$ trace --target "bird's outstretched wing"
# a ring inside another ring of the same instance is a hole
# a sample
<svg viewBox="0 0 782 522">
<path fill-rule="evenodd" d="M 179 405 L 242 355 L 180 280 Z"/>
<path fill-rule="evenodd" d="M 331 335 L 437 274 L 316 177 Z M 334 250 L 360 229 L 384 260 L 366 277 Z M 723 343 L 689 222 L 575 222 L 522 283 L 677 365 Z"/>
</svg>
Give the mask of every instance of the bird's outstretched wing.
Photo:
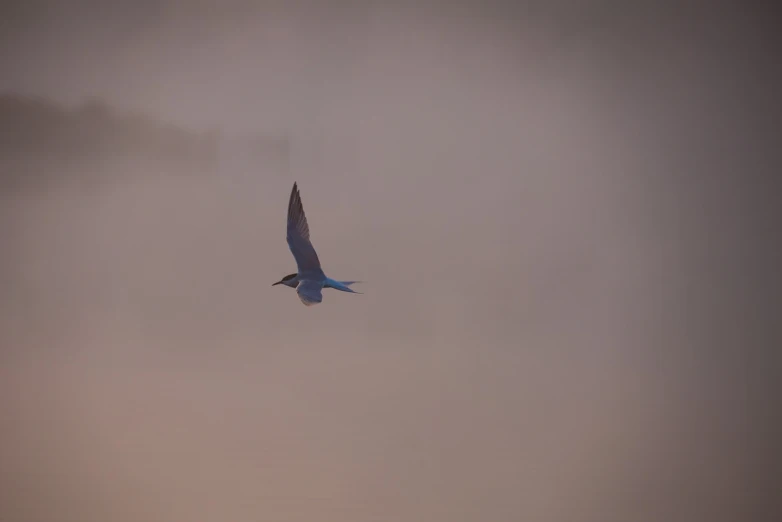
<svg viewBox="0 0 782 522">
<path fill-rule="evenodd" d="M 300 282 L 296 290 L 299 297 L 303 304 L 307 306 L 311 306 L 322 302 L 322 283 L 310 280 L 305 280 Z"/>
<path fill-rule="evenodd" d="M 321 269 L 320 263 L 316 252 L 310 241 L 309 229 L 298 188 L 294 182 L 289 202 L 287 225 L 287 242 L 297 264 L 299 276 L 310 276 L 317 279 L 325 277 Z"/>
</svg>

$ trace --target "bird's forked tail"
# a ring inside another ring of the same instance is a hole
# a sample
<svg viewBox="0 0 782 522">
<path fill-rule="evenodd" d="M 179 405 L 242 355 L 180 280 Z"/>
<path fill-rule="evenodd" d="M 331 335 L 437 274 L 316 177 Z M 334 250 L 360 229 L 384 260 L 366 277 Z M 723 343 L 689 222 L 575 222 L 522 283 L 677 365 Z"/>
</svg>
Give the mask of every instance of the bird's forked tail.
<svg viewBox="0 0 782 522">
<path fill-rule="evenodd" d="M 327 288 L 333 288 L 345 292 L 351 293 L 362 294 L 362 292 L 357 292 L 349 287 L 355 283 L 359 283 L 362 281 L 338 281 L 328 278 L 324 287 Z"/>
</svg>

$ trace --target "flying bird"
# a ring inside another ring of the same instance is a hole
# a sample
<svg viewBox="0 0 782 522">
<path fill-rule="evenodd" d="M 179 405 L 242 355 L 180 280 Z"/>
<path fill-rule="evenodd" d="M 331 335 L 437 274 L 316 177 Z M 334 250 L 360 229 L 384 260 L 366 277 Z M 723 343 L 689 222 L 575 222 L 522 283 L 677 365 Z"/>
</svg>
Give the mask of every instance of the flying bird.
<svg viewBox="0 0 782 522">
<path fill-rule="evenodd" d="M 296 289 L 298 296 L 304 305 L 311 306 L 322 302 L 322 288 L 331 288 L 345 292 L 360 294 L 349 287 L 359 281 L 337 281 L 326 276 L 321 267 L 318 256 L 310 240 L 310 234 L 299 191 L 296 183 L 294 183 L 289 201 L 287 221 L 287 241 L 297 265 L 297 273 L 287 275 L 271 286 L 281 284 Z"/>
</svg>

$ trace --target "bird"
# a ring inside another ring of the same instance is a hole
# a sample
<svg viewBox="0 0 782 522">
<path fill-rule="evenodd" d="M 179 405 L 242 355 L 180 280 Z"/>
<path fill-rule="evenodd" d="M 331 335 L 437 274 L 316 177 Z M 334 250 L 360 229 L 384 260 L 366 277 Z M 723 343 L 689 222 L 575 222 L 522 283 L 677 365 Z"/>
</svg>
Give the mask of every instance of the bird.
<svg viewBox="0 0 782 522">
<path fill-rule="evenodd" d="M 289 199 L 287 222 L 287 242 L 297 265 L 297 272 L 286 276 L 271 286 L 281 285 L 296 289 L 299 298 L 305 306 L 312 306 L 322 302 L 322 290 L 326 287 L 349 293 L 362 294 L 351 289 L 350 286 L 360 281 L 338 281 L 327 277 L 322 269 L 318 256 L 310 240 L 310 233 L 299 190 L 295 181 Z"/>
</svg>

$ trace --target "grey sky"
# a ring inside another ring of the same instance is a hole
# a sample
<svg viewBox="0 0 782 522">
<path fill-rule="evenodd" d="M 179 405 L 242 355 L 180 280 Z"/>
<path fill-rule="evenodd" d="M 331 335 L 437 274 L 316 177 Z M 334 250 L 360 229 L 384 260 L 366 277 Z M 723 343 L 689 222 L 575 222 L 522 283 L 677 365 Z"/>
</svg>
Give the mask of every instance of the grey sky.
<svg viewBox="0 0 782 522">
<path fill-rule="evenodd" d="M 30 192 L 2 194 L 3 281 L 7 281 L 0 337 L 0 519 L 99 521 L 285 520 L 396 521 L 670 521 L 762 520 L 772 497 L 769 463 L 777 440 L 770 416 L 776 411 L 779 284 L 774 179 L 780 168 L 780 70 L 769 13 L 727 2 L 647 6 L 615 2 L 396 4 L 378 2 L 138 3 L 120 8 L 97 2 L 3 7 L 0 89 L 42 96 L 74 105 L 91 96 L 191 128 L 285 133 L 294 145 L 289 172 L 236 162 L 213 178 L 152 176 L 116 161 L 120 181 L 89 188 L 67 178 Z M 365 280 L 362 297 L 326 292 L 322 305 L 305 309 L 291 290 L 269 286 L 295 268 L 283 236 L 285 208 L 292 181 L 298 181 L 316 247 L 329 276 Z"/>
</svg>

